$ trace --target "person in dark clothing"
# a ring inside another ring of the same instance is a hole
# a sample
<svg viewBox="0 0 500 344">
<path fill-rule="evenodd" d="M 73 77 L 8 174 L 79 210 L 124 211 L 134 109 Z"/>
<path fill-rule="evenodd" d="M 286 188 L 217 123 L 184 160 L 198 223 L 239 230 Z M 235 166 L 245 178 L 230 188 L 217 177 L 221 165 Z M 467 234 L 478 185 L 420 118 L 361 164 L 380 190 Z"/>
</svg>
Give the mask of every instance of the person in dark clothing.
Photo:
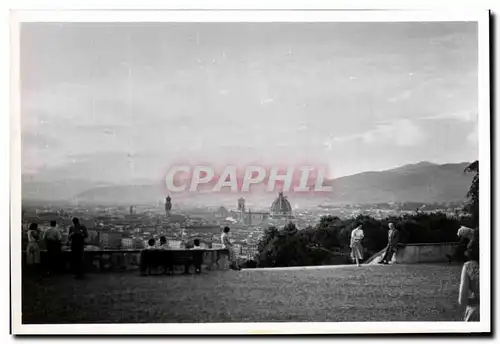
<svg viewBox="0 0 500 344">
<path fill-rule="evenodd" d="M 389 264 L 389 261 L 391 261 L 393 256 L 397 249 L 397 245 L 399 244 L 400 235 L 399 230 L 395 227 L 393 223 L 389 223 L 388 240 L 388 242 L 385 253 L 382 259 L 379 263 L 380 264 Z"/>
<path fill-rule="evenodd" d="M 159 248 L 162 249 L 166 248 L 167 246 L 167 241 L 165 236 L 161 236 L 160 239 Z"/>
<path fill-rule="evenodd" d="M 57 272 L 59 265 L 59 260 L 61 249 L 61 245 L 62 235 L 57 227 L 57 223 L 54 219 L 50 223 L 50 228 L 45 232 L 44 237 L 47 253 L 47 274 L 49 275 Z"/>
<path fill-rule="evenodd" d="M 148 241 L 148 245 L 145 249 L 141 254 L 141 264 L 140 268 L 141 272 L 141 275 L 146 276 L 151 273 L 151 271 L 153 263 L 154 258 L 152 254 L 153 253 L 156 248 L 155 245 L 156 244 L 155 239 L 149 239 Z M 153 252 L 147 252 L 149 251 L 153 251 Z"/>
<path fill-rule="evenodd" d="M 72 218 L 73 226 L 70 227 L 69 234 L 69 238 L 71 247 L 72 257 L 72 265 L 74 273 L 75 271 L 76 278 L 83 278 L 84 274 L 84 252 L 85 240 L 88 236 L 88 232 L 86 227 L 80 224 L 79 218 Z"/>
<path fill-rule="evenodd" d="M 201 271 L 201 267 L 203 260 L 203 251 L 200 250 L 202 249 L 200 246 L 200 241 L 199 239 L 195 239 L 194 241 L 194 245 L 193 250 L 197 250 L 193 252 L 193 262 L 195 269 L 195 273 L 200 275 Z"/>
</svg>

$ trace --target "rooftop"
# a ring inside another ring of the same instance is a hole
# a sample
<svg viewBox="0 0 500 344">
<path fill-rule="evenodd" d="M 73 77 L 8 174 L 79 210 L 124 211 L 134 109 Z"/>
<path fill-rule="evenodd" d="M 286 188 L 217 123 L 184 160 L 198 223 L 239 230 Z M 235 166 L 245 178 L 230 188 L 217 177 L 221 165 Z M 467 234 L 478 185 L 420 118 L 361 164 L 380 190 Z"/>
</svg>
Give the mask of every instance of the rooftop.
<svg viewBox="0 0 500 344">
<path fill-rule="evenodd" d="M 24 324 L 49 323 L 133 323 L 210 322 L 343 321 L 461 321 L 457 306 L 460 266 L 431 264 L 423 265 L 364 266 L 359 268 L 351 266 L 243 270 L 239 272 L 227 271 L 212 271 L 197 275 L 154 276 L 142 277 L 136 272 L 91 274 L 83 281 L 74 280 L 71 275 L 51 277 L 38 280 L 28 276 L 23 279 L 22 311 Z"/>
</svg>

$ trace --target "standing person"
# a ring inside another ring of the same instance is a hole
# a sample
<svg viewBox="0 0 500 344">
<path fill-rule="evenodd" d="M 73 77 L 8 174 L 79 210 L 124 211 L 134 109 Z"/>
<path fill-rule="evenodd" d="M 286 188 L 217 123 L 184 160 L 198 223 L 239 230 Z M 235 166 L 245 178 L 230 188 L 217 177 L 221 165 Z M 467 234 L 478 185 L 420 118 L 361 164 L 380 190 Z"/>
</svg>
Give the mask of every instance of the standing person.
<svg viewBox="0 0 500 344">
<path fill-rule="evenodd" d="M 224 247 L 224 248 L 228 249 L 229 253 L 230 264 L 230 268 L 234 270 L 241 270 L 238 266 L 236 255 L 234 251 L 233 245 L 230 240 L 229 238 L 229 234 L 230 228 L 226 226 L 223 231 L 222 235 L 221 236 L 221 242 Z"/>
<path fill-rule="evenodd" d="M 83 278 L 84 270 L 84 242 L 88 235 L 87 229 L 85 226 L 81 225 L 79 219 L 75 217 L 72 221 L 74 225 L 70 227 L 69 234 L 69 238 L 71 246 L 72 257 L 73 269 L 77 278 Z"/>
<path fill-rule="evenodd" d="M 201 267 L 203 260 L 203 252 L 198 250 L 201 250 L 202 250 L 199 239 L 195 239 L 193 243 L 194 243 L 194 245 L 193 250 L 197 250 L 199 251 L 197 252 L 193 252 L 193 262 L 195 269 L 195 273 L 200 275 L 201 271 Z"/>
<path fill-rule="evenodd" d="M 389 229 L 388 234 L 388 243 L 386 249 L 385 254 L 379 264 L 387 264 L 391 261 L 393 256 L 397 249 L 397 246 L 399 242 L 400 235 L 399 230 L 395 227 L 393 223 L 389 223 L 388 225 Z"/>
<path fill-rule="evenodd" d="M 470 242 L 467 248 L 466 254 L 468 261 L 464 263 L 462 270 L 459 291 L 459 297 L 458 302 L 464 311 L 464 321 L 471 322 L 480 321 L 479 297 L 480 293 L 479 282 L 479 241 L 477 237 L 474 237 Z"/>
<path fill-rule="evenodd" d="M 351 238 L 350 242 L 351 254 L 352 259 L 357 263 L 355 264 L 359 267 L 360 266 L 360 262 L 363 258 L 363 248 L 361 242 L 364 237 L 364 233 L 362 229 L 362 225 L 360 223 L 351 233 Z"/>
<path fill-rule="evenodd" d="M 27 265 L 39 265 L 41 261 L 40 260 L 40 255 L 39 240 L 40 234 L 37 223 L 31 223 L 28 230 L 28 234 L 27 257 L 27 262 L 26 260 Z"/>
<path fill-rule="evenodd" d="M 61 249 L 61 245 L 62 235 L 57 227 L 57 223 L 54 219 L 50 223 L 50 228 L 45 232 L 44 239 L 46 247 L 48 261 L 47 274 L 52 274 L 56 272 L 58 267 L 59 257 Z"/>
<path fill-rule="evenodd" d="M 153 252 L 147 252 L 150 251 L 155 251 L 156 249 L 156 243 L 155 239 L 152 238 L 148 240 L 148 243 L 144 250 L 141 253 L 141 257 L 140 266 L 141 274 L 142 276 L 146 276 L 151 273 L 152 266 L 154 262 Z"/>
</svg>

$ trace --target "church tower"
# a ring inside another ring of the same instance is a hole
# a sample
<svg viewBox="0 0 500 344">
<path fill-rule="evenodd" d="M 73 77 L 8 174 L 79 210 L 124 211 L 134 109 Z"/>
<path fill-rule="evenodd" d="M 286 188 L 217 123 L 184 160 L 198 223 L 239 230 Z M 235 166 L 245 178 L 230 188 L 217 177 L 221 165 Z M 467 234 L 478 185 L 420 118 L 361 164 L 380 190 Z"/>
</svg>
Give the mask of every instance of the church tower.
<svg viewBox="0 0 500 344">
<path fill-rule="evenodd" d="M 165 202 L 165 206 L 166 216 L 169 217 L 170 217 L 172 205 L 171 201 L 171 197 L 169 196 L 167 196 Z"/>
<path fill-rule="evenodd" d="M 245 222 L 245 199 L 242 197 L 238 199 L 238 209 L 239 219 L 241 222 Z"/>
</svg>

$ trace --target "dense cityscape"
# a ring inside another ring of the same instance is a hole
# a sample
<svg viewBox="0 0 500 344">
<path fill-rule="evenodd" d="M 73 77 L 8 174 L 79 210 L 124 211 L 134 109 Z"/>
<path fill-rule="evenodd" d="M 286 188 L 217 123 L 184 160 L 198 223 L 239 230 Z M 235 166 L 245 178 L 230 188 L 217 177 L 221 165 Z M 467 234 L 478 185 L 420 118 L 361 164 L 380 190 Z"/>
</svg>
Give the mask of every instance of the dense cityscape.
<svg viewBox="0 0 500 344">
<path fill-rule="evenodd" d="M 256 211 L 247 209 L 244 198 L 235 199 L 235 206 L 232 210 L 224 207 L 202 207 L 192 208 L 177 206 L 170 196 L 153 206 L 100 206 L 78 205 L 53 206 L 27 205 L 23 207 L 22 219 L 23 233 L 26 234 L 29 223 L 36 222 L 42 231 L 48 229 L 50 220 L 56 220 L 63 234 L 63 243 L 67 242 L 68 232 L 72 217 L 78 217 L 88 229 L 87 250 L 106 250 L 143 249 L 151 238 L 158 239 L 163 236 L 167 239 L 167 244 L 173 248 L 189 247 L 196 238 L 200 239 L 202 247 L 221 248 L 220 235 L 223 227 L 227 226 L 231 227 L 231 237 L 235 245 L 236 250 L 243 259 L 252 259 L 257 251 L 257 244 L 265 229 L 270 226 L 282 226 L 291 221 L 300 229 L 316 225 L 322 216 L 331 215 L 343 218 L 356 216 L 362 214 L 378 218 L 418 211 L 441 211 L 453 216 L 458 214 L 461 204 L 456 202 L 442 204 L 392 203 L 361 205 L 327 206 L 323 205 L 306 209 L 292 209 L 287 196 L 280 192 L 269 208 Z M 23 244 L 27 239 L 25 234 Z"/>
</svg>

